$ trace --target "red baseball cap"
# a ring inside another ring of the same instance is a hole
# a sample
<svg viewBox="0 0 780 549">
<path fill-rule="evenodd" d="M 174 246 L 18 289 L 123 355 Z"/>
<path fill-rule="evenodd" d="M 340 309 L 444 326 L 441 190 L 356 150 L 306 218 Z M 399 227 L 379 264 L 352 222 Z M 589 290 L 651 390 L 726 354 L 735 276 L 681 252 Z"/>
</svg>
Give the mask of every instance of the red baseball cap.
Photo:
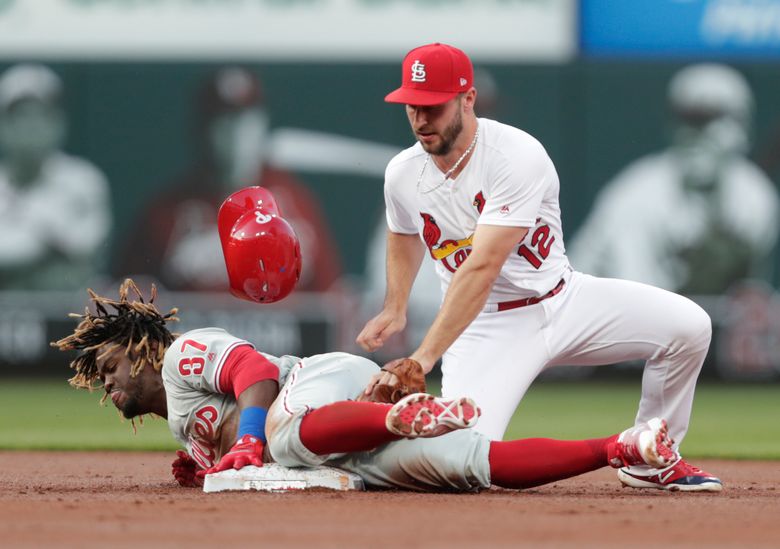
<svg viewBox="0 0 780 549">
<path fill-rule="evenodd" d="M 384 97 L 386 102 L 425 106 L 445 103 L 460 93 L 468 91 L 473 85 L 473 67 L 469 58 L 462 50 L 446 44 L 434 43 L 415 48 L 405 56 L 402 66 L 402 86 Z"/>
</svg>

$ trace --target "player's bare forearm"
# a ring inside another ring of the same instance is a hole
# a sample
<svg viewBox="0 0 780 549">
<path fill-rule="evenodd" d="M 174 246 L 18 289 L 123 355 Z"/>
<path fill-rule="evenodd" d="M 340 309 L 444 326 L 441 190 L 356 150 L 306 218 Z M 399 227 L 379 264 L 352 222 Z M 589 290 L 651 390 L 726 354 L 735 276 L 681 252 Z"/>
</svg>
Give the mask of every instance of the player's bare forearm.
<svg viewBox="0 0 780 549">
<path fill-rule="evenodd" d="M 357 343 L 367 351 L 371 352 L 383 346 L 387 338 L 400 331 L 406 326 L 406 314 L 410 290 L 423 258 L 424 248 L 417 235 L 400 234 L 387 231 L 387 291 L 383 309 L 377 316 L 369 320 L 356 339 Z"/>
<path fill-rule="evenodd" d="M 484 306 L 493 284 L 498 274 L 498 270 L 491 269 L 486 266 L 480 266 L 471 269 L 467 268 L 468 259 L 461 266 L 453 278 L 441 309 L 431 326 L 420 346 L 410 357 L 420 362 L 425 372 L 429 373 L 435 363 L 473 320 Z"/>
<path fill-rule="evenodd" d="M 239 412 L 250 407 L 258 407 L 268 409 L 275 399 L 278 394 L 279 390 L 277 381 L 272 379 L 267 379 L 256 383 L 248 387 L 238 396 L 237 401 Z"/>
<path fill-rule="evenodd" d="M 434 364 L 475 318 L 484 307 L 493 285 L 509 253 L 527 234 L 527 228 L 490 226 L 479 226 L 474 236 L 472 252 L 455 273 L 446 294 L 442 307 L 420 346 L 410 357 L 420 362 L 426 374 L 432 369 Z"/>
<path fill-rule="evenodd" d="M 386 275 L 387 287 L 384 305 L 385 310 L 405 314 L 409 295 L 423 258 L 424 248 L 417 234 L 399 234 L 388 230 L 387 235 Z"/>
<path fill-rule="evenodd" d="M 278 382 L 274 379 L 267 379 L 257 382 L 244 389 L 238 396 L 237 401 L 239 412 L 237 439 L 228 452 L 222 456 L 216 464 L 206 470 L 205 474 L 211 474 L 230 469 L 240 469 L 248 465 L 261 467 L 266 449 L 264 433 L 267 411 L 278 393 Z"/>
</svg>

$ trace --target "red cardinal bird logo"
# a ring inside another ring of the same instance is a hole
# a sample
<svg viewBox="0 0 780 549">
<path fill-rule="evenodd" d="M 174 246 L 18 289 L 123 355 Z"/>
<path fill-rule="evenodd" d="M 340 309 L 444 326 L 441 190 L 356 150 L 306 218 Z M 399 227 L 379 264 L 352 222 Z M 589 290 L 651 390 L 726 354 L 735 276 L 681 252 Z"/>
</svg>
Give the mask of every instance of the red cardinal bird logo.
<svg viewBox="0 0 780 549">
<path fill-rule="evenodd" d="M 485 199 L 482 191 L 480 191 L 474 198 L 473 204 L 477 209 L 479 214 L 481 214 L 484 208 L 485 204 Z"/>
<path fill-rule="evenodd" d="M 423 239 L 433 259 L 442 262 L 443 266 L 453 273 L 468 256 L 472 245 L 473 234 L 465 238 L 457 240 L 449 239 L 439 243 L 442 236 L 442 232 L 432 215 L 425 213 L 420 213 L 424 223 L 422 231 Z"/>
<path fill-rule="evenodd" d="M 437 245 L 441 237 L 441 231 L 432 215 L 425 213 L 420 213 L 421 216 L 424 222 L 424 226 L 422 232 L 423 238 L 425 243 L 431 252 L 432 253 L 433 248 Z"/>
</svg>

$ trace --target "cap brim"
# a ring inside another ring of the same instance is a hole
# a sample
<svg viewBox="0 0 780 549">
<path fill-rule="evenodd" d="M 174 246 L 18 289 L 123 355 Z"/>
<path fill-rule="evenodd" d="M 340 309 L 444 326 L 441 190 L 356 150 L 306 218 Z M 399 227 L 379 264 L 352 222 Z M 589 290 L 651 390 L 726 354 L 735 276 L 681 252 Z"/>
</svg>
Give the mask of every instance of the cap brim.
<svg viewBox="0 0 780 549">
<path fill-rule="evenodd" d="M 446 102 L 457 96 L 459 92 L 437 92 L 401 87 L 388 94 L 385 98 L 385 102 L 413 105 L 427 106 L 438 105 Z"/>
</svg>

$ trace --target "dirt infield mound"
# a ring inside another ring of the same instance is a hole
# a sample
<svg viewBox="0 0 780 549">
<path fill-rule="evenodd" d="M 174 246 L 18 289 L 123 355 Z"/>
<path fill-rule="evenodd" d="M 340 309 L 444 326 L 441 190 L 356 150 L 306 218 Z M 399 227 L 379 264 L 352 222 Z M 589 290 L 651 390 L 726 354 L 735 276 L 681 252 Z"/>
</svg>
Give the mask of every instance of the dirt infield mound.
<svg viewBox="0 0 780 549">
<path fill-rule="evenodd" d="M 37 546 L 78 547 L 105 545 L 116 547 L 269 547 L 302 548 L 327 547 L 408 548 L 559 547 L 778 547 L 780 536 L 780 463 L 711 461 L 697 464 L 720 475 L 726 487 L 721 494 L 677 494 L 620 488 L 612 470 L 605 469 L 574 479 L 527 491 L 492 490 L 477 494 L 423 494 L 396 492 L 340 493 L 207 493 L 178 487 L 168 473 L 174 455 L 155 453 L 0 452 L 2 487 L 0 495 L 0 522 L 3 547 Z"/>
</svg>

